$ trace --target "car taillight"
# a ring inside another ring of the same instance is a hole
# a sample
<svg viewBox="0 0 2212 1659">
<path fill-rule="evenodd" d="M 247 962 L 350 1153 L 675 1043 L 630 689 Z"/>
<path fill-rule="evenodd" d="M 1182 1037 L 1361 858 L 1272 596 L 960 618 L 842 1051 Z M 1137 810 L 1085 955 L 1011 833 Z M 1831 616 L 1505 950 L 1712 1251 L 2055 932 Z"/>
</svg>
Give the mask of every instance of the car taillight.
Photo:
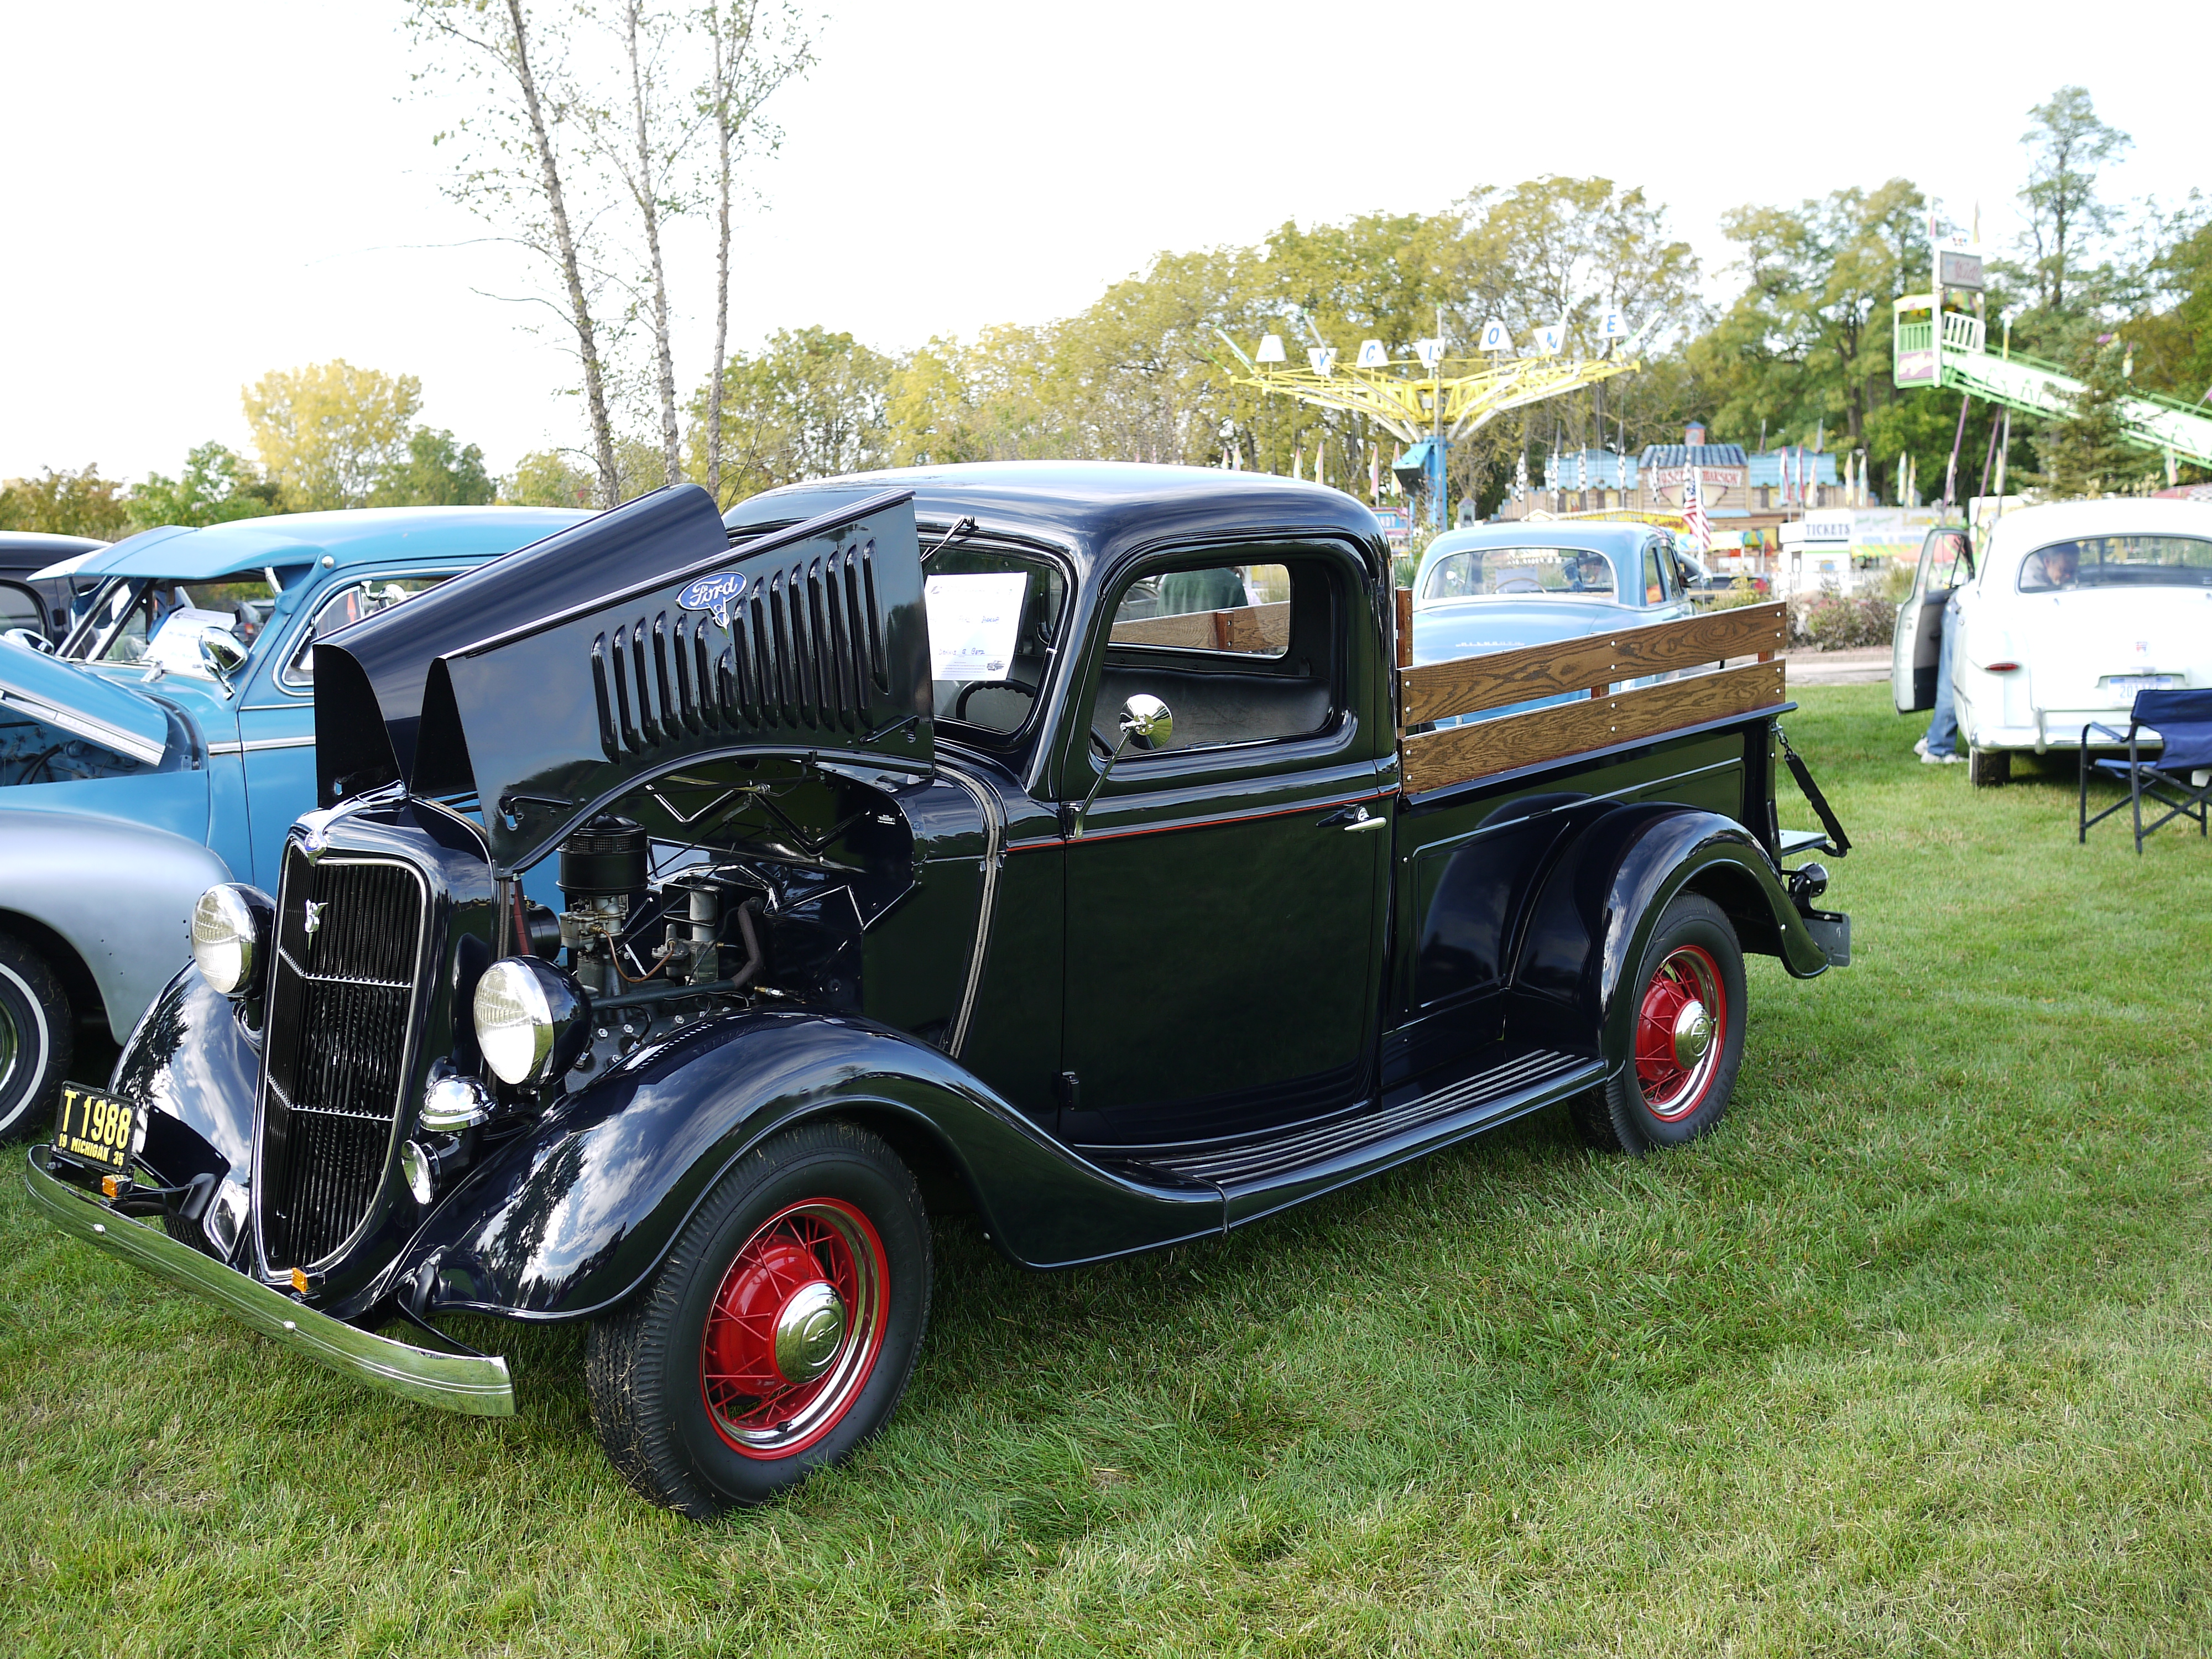
<svg viewBox="0 0 2212 1659">
<path fill-rule="evenodd" d="M 2001 661 L 1986 665 L 1986 672 L 2014 672 L 2021 665 L 2016 661 Z"/>
</svg>

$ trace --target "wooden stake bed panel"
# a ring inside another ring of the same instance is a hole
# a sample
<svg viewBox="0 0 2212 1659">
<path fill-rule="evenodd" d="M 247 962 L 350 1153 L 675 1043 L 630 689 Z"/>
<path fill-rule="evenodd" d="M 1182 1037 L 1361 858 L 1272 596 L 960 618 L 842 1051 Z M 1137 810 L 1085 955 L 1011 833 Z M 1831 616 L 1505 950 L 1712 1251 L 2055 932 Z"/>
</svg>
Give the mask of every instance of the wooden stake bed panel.
<svg viewBox="0 0 2212 1659">
<path fill-rule="evenodd" d="M 1786 701 L 1783 664 L 1760 663 L 1405 738 L 1402 742 L 1401 789 L 1409 795 L 1778 705 Z"/>
<path fill-rule="evenodd" d="M 1707 613 L 1673 622 L 1405 669 L 1401 672 L 1402 720 L 1407 726 L 1528 701 L 1602 687 L 1644 676 L 1780 651 L 1786 642 L 1785 606 L 1779 602 Z"/>
</svg>

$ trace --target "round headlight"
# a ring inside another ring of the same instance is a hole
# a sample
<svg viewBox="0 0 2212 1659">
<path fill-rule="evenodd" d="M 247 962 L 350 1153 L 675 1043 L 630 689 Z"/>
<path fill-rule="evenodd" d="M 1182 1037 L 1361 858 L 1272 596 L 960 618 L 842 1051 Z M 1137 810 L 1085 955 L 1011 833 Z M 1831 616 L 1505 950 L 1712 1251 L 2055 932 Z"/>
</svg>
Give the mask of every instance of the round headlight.
<svg viewBox="0 0 2212 1659">
<path fill-rule="evenodd" d="M 559 968 L 534 957 L 508 957 L 491 964 L 480 977 L 472 1000 L 477 1042 L 488 1068 L 508 1085 L 539 1084 L 550 1080 L 572 1064 L 580 1050 L 589 1021 L 588 1003 L 574 981 Z"/>
<path fill-rule="evenodd" d="M 227 884 L 208 889 L 196 903 L 191 922 L 191 949 L 195 962 L 211 987 L 227 996 L 242 995 L 251 988 L 258 965 L 264 917 L 274 910 L 264 896 L 258 907 L 250 901 L 251 890 Z"/>
</svg>

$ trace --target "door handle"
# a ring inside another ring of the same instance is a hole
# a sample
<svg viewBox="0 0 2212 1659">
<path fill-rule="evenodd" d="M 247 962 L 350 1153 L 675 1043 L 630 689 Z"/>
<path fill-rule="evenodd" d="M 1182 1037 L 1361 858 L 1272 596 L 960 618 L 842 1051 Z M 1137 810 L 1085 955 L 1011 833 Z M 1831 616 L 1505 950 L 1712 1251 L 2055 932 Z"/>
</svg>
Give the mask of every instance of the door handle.
<svg viewBox="0 0 2212 1659">
<path fill-rule="evenodd" d="M 1322 819 L 1318 827 L 1340 829 L 1347 832 L 1358 832 L 1385 827 L 1389 822 L 1388 816 L 1370 812 L 1366 804 L 1361 803 L 1343 809 Z"/>
</svg>

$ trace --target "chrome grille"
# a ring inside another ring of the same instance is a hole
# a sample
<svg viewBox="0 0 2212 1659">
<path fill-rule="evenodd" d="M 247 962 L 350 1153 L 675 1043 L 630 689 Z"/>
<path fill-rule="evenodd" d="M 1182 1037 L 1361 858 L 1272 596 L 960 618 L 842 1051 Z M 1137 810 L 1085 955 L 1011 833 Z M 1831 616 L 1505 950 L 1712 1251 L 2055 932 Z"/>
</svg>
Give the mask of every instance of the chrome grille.
<svg viewBox="0 0 2212 1659">
<path fill-rule="evenodd" d="M 295 846 L 288 848 L 279 900 L 278 942 L 271 977 L 256 1194 L 264 1254 L 271 1267 L 311 1267 L 336 1254 L 366 1219 L 385 1181 L 407 1074 L 412 1007 L 428 908 L 428 889 L 407 864 L 328 854 L 313 863 Z"/>
</svg>

